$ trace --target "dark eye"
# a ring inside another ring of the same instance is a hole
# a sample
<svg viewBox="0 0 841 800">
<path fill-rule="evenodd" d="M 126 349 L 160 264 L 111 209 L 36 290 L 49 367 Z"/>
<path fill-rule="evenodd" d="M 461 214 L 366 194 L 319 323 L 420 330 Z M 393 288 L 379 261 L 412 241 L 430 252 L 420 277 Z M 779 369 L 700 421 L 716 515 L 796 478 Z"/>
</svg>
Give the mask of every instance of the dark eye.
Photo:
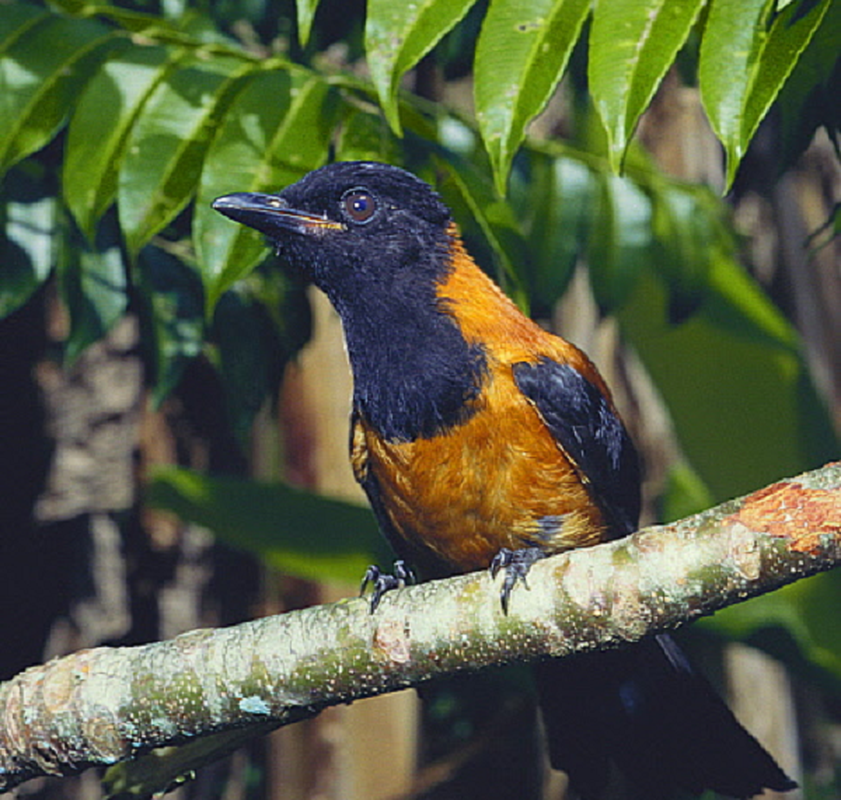
<svg viewBox="0 0 841 800">
<path fill-rule="evenodd" d="M 351 190 L 343 196 L 342 203 L 345 214 L 354 222 L 359 223 L 366 223 L 372 218 L 377 209 L 377 203 L 374 197 L 364 190 Z"/>
</svg>

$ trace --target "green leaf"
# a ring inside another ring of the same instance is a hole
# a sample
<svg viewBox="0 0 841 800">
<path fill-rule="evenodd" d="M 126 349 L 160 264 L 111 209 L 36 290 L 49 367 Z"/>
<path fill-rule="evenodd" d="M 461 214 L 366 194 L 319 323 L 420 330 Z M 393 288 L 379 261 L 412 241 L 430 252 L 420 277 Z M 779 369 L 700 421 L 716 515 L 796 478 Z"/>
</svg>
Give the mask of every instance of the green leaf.
<svg viewBox="0 0 841 800">
<path fill-rule="evenodd" d="M 492 165 L 497 191 L 504 194 L 512 160 L 525 135 L 526 124 L 545 106 L 562 75 L 590 8 L 590 0 L 497 0 L 491 4 L 481 30 L 476 49 L 474 90 L 477 122 Z"/>
<path fill-rule="evenodd" d="M 759 646 L 792 666 L 805 668 L 810 677 L 816 677 L 815 666 L 820 671 L 817 675 L 834 691 L 841 689 L 841 633 L 837 624 L 837 610 L 841 601 L 841 573 L 836 571 L 820 574 L 787 586 L 767 595 L 723 609 L 710 618 L 698 621 L 701 628 L 729 638 Z"/>
<path fill-rule="evenodd" d="M 399 163 L 399 150 L 394 136 L 384 122 L 381 116 L 352 108 L 342 121 L 341 134 L 337 146 L 336 161 L 371 160 L 392 163 Z"/>
<path fill-rule="evenodd" d="M 112 218 L 108 226 L 103 226 L 94 245 L 84 241 L 79 235 L 71 236 L 58 268 L 60 293 L 70 317 L 70 330 L 65 345 L 65 360 L 71 364 L 91 344 L 102 338 L 123 315 L 128 305 L 128 285 L 125 265 L 120 245 L 116 220 Z"/>
<path fill-rule="evenodd" d="M 0 6 L 0 58 L 13 43 L 31 28 L 37 25 L 44 19 L 50 16 L 49 12 L 36 6 L 25 3 L 5 3 Z"/>
<path fill-rule="evenodd" d="M 338 500 L 330 499 L 280 484 L 267 484 L 228 478 L 210 477 L 176 467 L 157 470 L 147 490 L 147 500 L 154 507 L 171 511 L 184 519 L 207 527 L 228 544 L 253 552 L 278 569 L 305 578 L 319 580 L 331 579 L 358 582 L 368 566 L 389 557 L 370 509 Z"/>
<path fill-rule="evenodd" d="M 302 322 L 303 331 L 298 331 L 300 343 L 304 342 L 309 329 L 308 319 L 303 321 L 291 310 L 287 292 L 274 292 L 281 295 L 273 298 L 276 308 L 267 308 L 251 290 L 256 281 L 242 281 L 221 297 L 216 307 L 211 334 L 218 354 L 218 367 L 225 393 L 229 424 L 235 435 L 245 444 L 255 416 L 268 399 L 273 396 L 281 382 L 286 364 L 297 349 L 288 348 L 290 337 L 275 325 L 271 314 L 289 314 L 290 321 Z M 306 304 L 306 297 L 301 290 L 297 298 Z M 273 269 L 274 276 L 282 275 L 279 270 Z"/>
<path fill-rule="evenodd" d="M 595 5 L 589 41 L 588 76 L 590 92 L 608 134 L 611 168 L 618 171 L 639 117 L 648 105 L 661 81 L 689 34 L 705 0 L 599 0 Z"/>
<path fill-rule="evenodd" d="M 368 0 L 365 33 L 365 48 L 371 76 L 387 119 L 393 130 L 399 134 L 401 129 L 397 100 L 397 92 L 401 77 L 435 46 L 441 38 L 461 20 L 476 0 L 420 0 L 405 3 L 392 0 Z"/>
<path fill-rule="evenodd" d="M 65 12 L 69 15 L 77 17 L 96 17 L 101 19 L 110 20 L 125 30 L 135 33 L 143 32 L 159 36 L 175 33 L 177 29 L 169 20 L 165 19 L 158 14 L 141 12 L 115 6 L 108 3 L 95 0 L 51 0 L 50 5 Z"/>
<path fill-rule="evenodd" d="M 701 46 L 698 73 L 702 101 L 714 131 L 724 146 L 727 156 L 726 189 L 731 186 L 740 163 L 755 132 L 819 25 L 832 0 L 825 0 L 809 4 L 791 3 L 771 21 L 774 7 L 774 0 L 746 0 L 735 4 L 727 0 L 715 0 L 710 9 Z"/>
<path fill-rule="evenodd" d="M 745 148 L 794 69 L 801 55 L 819 28 L 828 8 L 832 5 L 832 0 L 819 0 L 819 2 L 793 3 L 775 18 L 761 55 L 758 74 L 749 94 L 745 105 L 742 132 Z M 836 46 L 838 43 L 838 32 L 836 28 Z"/>
<path fill-rule="evenodd" d="M 79 226 L 88 238 L 92 240 L 97 222 L 116 196 L 119 171 L 125 152 L 128 135 L 141 107 L 154 88 L 185 54 L 184 50 L 172 50 L 157 46 L 135 46 L 105 62 L 90 82 L 81 96 L 69 125 L 62 180 L 64 197 Z"/>
<path fill-rule="evenodd" d="M 610 174 L 599 174 L 598 202 L 595 206 L 596 212 L 589 229 L 590 233 L 587 256 L 593 293 L 601 309 L 607 313 L 613 312 L 624 305 L 643 272 L 650 264 L 652 251 L 652 205 L 649 197 L 638 185 L 630 180 Z"/>
<path fill-rule="evenodd" d="M 200 51 L 181 62 L 156 85 L 131 128 L 118 179 L 118 200 L 120 220 L 132 260 L 146 242 L 172 220 L 186 206 L 196 189 L 205 157 L 217 120 L 230 93 L 236 90 L 240 77 L 253 69 L 253 64 L 234 57 L 208 57 Z"/>
<path fill-rule="evenodd" d="M 0 282 L 0 320 L 25 304 L 51 273 L 55 261 L 56 201 L 42 177 L 21 166 L 7 174 L 0 205 L 0 260 L 2 275 Z"/>
<path fill-rule="evenodd" d="M 276 359 L 282 371 L 287 360 L 297 354 L 312 336 L 312 313 L 308 293 L 309 285 L 306 279 L 298 273 L 277 269 L 275 264 L 264 264 L 236 287 L 241 293 L 246 294 L 258 314 L 264 315 L 272 329 L 272 335 L 277 341 L 281 355 Z M 281 373 L 272 385 L 276 388 L 282 378 Z"/>
<path fill-rule="evenodd" d="M 665 523 L 674 521 L 703 511 L 713 506 L 715 502 L 707 486 L 697 473 L 684 461 L 679 461 L 670 467 L 666 476 L 665 484 L 658 502 L 658 511 L 657 518 Z"/>
<path fill-rule="evenodd" d="M 711 249 L 720 246 L 721 233 L 716 200 L 705 189 L 661 183 L 653 195 L 654 211 L 652 223 L 654 238 L 654 266 L 669 286 L 669 318 L 671 322 L 679 322 L 694 313 L 701 301 L 708 282 Z"/>
<path fill-rule="evenodd" d="M 210 208 L 213 198 L 234 191 L 275 191 L 289 184 L 326 162 L 335 116 L 335 96 L 326 81 L 307 73 L 290 73 L 280 70 L 258 73 L 237 96 L 221 123 L 218 135 L 208 153 L 199 188 L 194 223 L 194 241 L 206 290 L 206 312 L 210 313 L 223 292 L 253 269 L 267 254 L 263 237 L 255 231 L 233 223 Z"/>
<path fill-rule="evenodd" d="M 799 156 L 810 145 L 817 127 L 826 126 L 831 140 L 841 128 L 841 105 L 837 101 L 837 89 L 841 82 L 841 61 L 838 57 L 838 32 L 841 28 L 841 3 L 831 3 L 819 27 L 801 56 L 779 95 L 780 123 L 783 157 L 778 165 L 780 173 L 791 167 Z"/>
<path fill-rule="evenodd" d="M 698 78 L 702 102 L 713 129 L 725 148 L 728 160 L 727 185 L 731 183 L 737 165 L 743 155 L 742 125 L 747 96 L 757 73 L 760 53 L 766 34 L 767 19 L 774 6 L 774 0 L 745 0 L 739 4 L 720 1 L 711 3 L 699 52 Z"/>
<path fill-rule="evenodd" d="M 320 0 L 296 0 L 297 19 L 298 29 L 298 36 L 301 47 L 305 47 L 309 40 L 312 24 L 319 1 Z"/>
<path fill-rule="evenodd" d="M 728 253 L 719 247 L 712 250 L 708 284 L 698 311 L 678 326 L 669 321 L 667 286 L 651 272 L 645 272 L 617 315 L 624 335 L 643 361 L 668 409 L 682 452 L 716 503 L 756 489 L 782 477 L 819 466 L 837 456 L 838 444 L 826 411 L 817 397 L 795 335 L 788 323 Z"/>
<path fill-rule="evenodd" d="M 703 309 L 705 317 L 722 331 L 741 339 L 779 350 L 801 359 L 799 338 L 788 321 L 761 290 L 734 257 L 735 247 L 715 246 L 710 249 L 709 279 Z"/>
<path fill-rule="evenodd" d="M 68 116 L 77 95 L 100 61 L 114 47 L 125 47 L 128 43 L 100 23 L 90 20 L 70 19 L 50 14 L 29 26 L 10 42 L 0 55 L 0 175 L 13 164 L 44 146 L 52 138 Z"/>
<path fill-rule="evenodd" d="M 142 288 L 142 294 L 149 306 L 147 314 L 151 335 L 145 340 L 151 351 L 149 361 L 152 365 L 152 402 L 157 407 L 177 385 L 187 364 L 202 351 L 205 334 L 202 285 L 196 269 L 157 247 L 147 246 L 139 254 L 137 265 L 138 282 Z"/>
<path fill-rule="evenodd" d="M 193 226 L 193 238 L 197 256 L 208 292 L 207 304 L 209 311 L 224 290 L 255 267 L 269 252 L 263 235 L 245 226 L 235 225 L 211 209 L 211 203 L 218 196 L 234 191 L 264 191 L 277 189 L 301 175 L 294 169 L 279 169 L 275 162 L 285 154 L 270 152 L 272 141 L 289 111 L 292 101 L 292 77 L 289 72 L 277 70 L 257 73 L 235 98 L 222 121 L 217 135 L 208 152 L 200 180 Z M 265 97 L 273 97 L 273 103 L 265 103 Z"/>
<path fill-rule="evenodd" d="M 573 274 L 580 254 L 584 251 L 591 222 L 599 199 L 598 183 L 589 167 L 580 160 L 570 157 L 547 158 L 539 154 L 531 153 L 531 167 L 526 186 L 528 196 L 521 201 L 511 198 L 515 207 L 531 209 L 531 214 L 527 222 L 526 237 L 530 243 L 533 260 L 531 271 L 531 286 L 536 310 L 548 314 L 554 304 L 563 294 Z"/>
</svg>

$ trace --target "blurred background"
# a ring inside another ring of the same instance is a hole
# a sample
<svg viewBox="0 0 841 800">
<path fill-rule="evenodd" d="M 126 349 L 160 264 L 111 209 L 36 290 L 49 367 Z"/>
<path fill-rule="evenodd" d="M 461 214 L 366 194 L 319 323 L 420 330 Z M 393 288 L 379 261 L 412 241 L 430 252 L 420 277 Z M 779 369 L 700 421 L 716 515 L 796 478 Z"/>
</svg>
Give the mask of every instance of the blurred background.
<svg viewBox="0 0 841 800">
<path fill-rule="evenodd" d="M 330 160 L 377 159 L 405 166 L 434 184 L 452 208 L 472 253 L 530 315 L 588 351 L 610 384 L 645 463 L 645 523 L 672 520 L 837 458 L 841 415 L 841 261 L 839 257 L 839 3 L 748 3 L 733 12 L 751 55 L 743 64 L 716 35 L 724 3 L 689 3 L 680 30 L 655 31 L 617 76 L 611 73 L 616 23 L 639 24 L 658 4 L 589 13 L 589 3 L 430 2 L 398 8 L 376 0 L 154 0 L 108 4 L 61 0 L 55 3 L 0 2 L 0 453 L 4 478 L 0 514 L 0 678 L 81 647 L 142 643 L 354 595 L 366 565 L 391 561 L 347 463 L 347 425 L 351 387 L 338 318 L 325 299 L 283 268 L 257 235 L 210 212 L 209 200 L 229 191 L 278 189 Z M 563 777 L 548 774 L 527 673 L 503 670 L 412 691 L 334 709 L 253 743 L 174 791 L 179 798 L 562 798 Z M 802 785 L 790 798 L 841 798 L 841 576 L 832 572 L 727 610 L 682 632 L 683 640 L 744 722 Z M 46 798 L 101 798 L 99 776 L 91 771 L 71 780 L 29 782 L 16 793 Z M 514 35 L 533 37 L 521 56 Z"/>
</svg>

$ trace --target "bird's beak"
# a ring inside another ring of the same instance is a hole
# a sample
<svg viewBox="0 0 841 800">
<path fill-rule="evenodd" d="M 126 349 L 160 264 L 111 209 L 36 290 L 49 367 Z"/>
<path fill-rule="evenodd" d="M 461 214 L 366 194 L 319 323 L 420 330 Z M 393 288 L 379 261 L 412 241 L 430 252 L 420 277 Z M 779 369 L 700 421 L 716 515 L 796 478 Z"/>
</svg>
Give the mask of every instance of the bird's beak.
<svg viewBox="0 0 841 800">
<path fill-rule="evenodd" d="M 332 230 L 341 230 L 345 227 L 340 223 L 312 213 L 294 209 L 281 197 L 275 195 L 245 192 L 238 192 L 219 197 L 213 201 L 212 208 L 233 220 L 262 232 L 273 238 L 288 232 L 303 234 L 316 234 Z"/>
</svg>

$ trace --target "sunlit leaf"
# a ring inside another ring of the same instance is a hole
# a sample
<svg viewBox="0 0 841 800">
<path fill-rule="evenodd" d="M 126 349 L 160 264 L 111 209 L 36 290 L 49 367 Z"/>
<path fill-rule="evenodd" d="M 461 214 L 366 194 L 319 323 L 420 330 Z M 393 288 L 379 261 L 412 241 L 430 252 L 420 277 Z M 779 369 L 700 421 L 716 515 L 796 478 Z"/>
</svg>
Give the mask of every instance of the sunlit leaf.
<svg viewBox="0 0 841 800">
<path fill-rule="evenodd" d="M 210 204 L 215 197 L 235 191 L 277 191 L 325 162 L 335 117 L 334 95 L 326 81 L 306 73 L 273 71 L 257 74 L 236 98 L 223 119 L 201 176 L 194 223 L 194 240 L 206 290 L 206 308 L 210 313 L 221 294 L 237 280 L 248 274 L 268 252 L 263 237 L 252 230 L 234 223 L 211 209 Z M 266 103 L 266 97 L 272 97 L 272 103 Z"/>
<path fill-rule="evenodd" d="M 274 165 L 275 158 L 282 158 L 284 153 L 270 154 L 272 140 L 289 111 L 292 100 L 291 94 L 292 78 L 287 71 L 268 71 L 256 74 L 235 98 L 222 121 L 217 135 L 207 155 L 198 190 L 193 227 L 194 246 L 206 285 L 220 287 L 213 292 L 216 298 L 238 278 L 244 276 L 268 255 L 268 246 L 263 235 L 246 226 L 234 224 L 211 209 L 211 203 L 216 197 L 235 191 L 275 191 L 301 174 L 294 170 L 279 171 Z M 265 97 L 273 97 L 272 103 L 265 103 Z M 213 301 L 208 297 L 208 307 L 212 309 Z"/>
<path fill-rule="evenodd" d="M 296 0 L 298 31 L 299 41 L 302 46 L 306 46 L 309 40 L 312 24 L 319 1 L 320 0 Z"/>
<path fill-rule="evenodd" d="M 69 125 L 62 183 L 65 199 L 85 235 L 91 240 L 97 222 L 116 196 L 118 171 L 124 156 L 128 135 L 140 109 L 152 90 L 185 54 L 182 49 L 173 50 L 157 46 L 136 46 L 106 61 L 87 85 L 77 105 Z"/>
<path fill-rule="evenodd" d="M 744 143 L 741 149 L 745 149 L 753 137 L 757 128 L 795 67 L 802 53 L 811 40 L 832 4 L 832 0 L 817 0 L 816 2 L 793 3 L 775 18 L 764 45 L 755 81 L 746 99 L 741 134 Z M 836 28 L 836 45 L 839 32 Z"/>
<path fill-rule="evenodd" d="M 731 185 L 751 138 L 794 67 L 800 54 L 813 36 L 830 4 L 830 0 L 819 0 L 813 3 L 791 3 L 774 18 L 774 0 L 744 0 L 738 4 L 726 0 L 715 0 L 710 8 L 701 44 L 698 74 L 702 100 L 713 129 L 724 146 L 727 156 L 726 188 Z"/>
<path fill-rule="evenodd" d="M 450 29 L 463 18 L 475 0 L 416 0 L 412 2 L 395 2 L 391 0 L 370 0 L 367 4 L 365 35 L 365 47 L 372 80 L 376 88 L 387 119 L 395 132 L 400 132 L 400 122 L 397 105 L 397 92 L 401 77 L 421 60 Z"/>
<path fill-rule="evenodd" d="M 590 8 L 590 0 L 495 0 L 490 6 L 477 43 L 474 88 L 477 121 L 492 164 L 497 192 L 504 194 L 512 160 L 525 135 L 526 125 L 546 104 L 561 77 Z"/>
<path fill-rule="evenodd" d="M 0 319 L 20 308 L 44 282 L 51 273 L 55 260 L 55 241 L 57 202 L 40 176 L 18 167 L 7 174 L 0 200 L 0 276 Z"/>
<path fill-rule="evenodd" d="M 0 175 L 11 165 L 45 145 L 62 125 L 70 112 L 75 98 L 100 61 L 114 48 L 126 47 L 128 43 L 105 26 L 92 20 L 81 20 L 49 15 L 22 30 L 0 54 Z"/>
<path fill-rule="evenodd" d="M 156 85 L 131 128 L 118 178 L 118 203 L 120 220 L 130 254 L 135 257 L 140 248 L 182 210 L 196 190 L 206 151 L 215 132 L 216 115 L 238 85 L 238 79 L 254 68 L 251 63 L 232 57 L 206 57 L 200 51 L 181 62 Z"/>
<path fill-rule="evenodd" d="M 608 134 L 610 160 L 614 171 L 618 169 L 639 117 L 648 105 L 661 81 L 690 32 L 705 0 L 599 0 L 595 5 L 589 42 L 588 74 L 590 91 Z"/>
</svg>

